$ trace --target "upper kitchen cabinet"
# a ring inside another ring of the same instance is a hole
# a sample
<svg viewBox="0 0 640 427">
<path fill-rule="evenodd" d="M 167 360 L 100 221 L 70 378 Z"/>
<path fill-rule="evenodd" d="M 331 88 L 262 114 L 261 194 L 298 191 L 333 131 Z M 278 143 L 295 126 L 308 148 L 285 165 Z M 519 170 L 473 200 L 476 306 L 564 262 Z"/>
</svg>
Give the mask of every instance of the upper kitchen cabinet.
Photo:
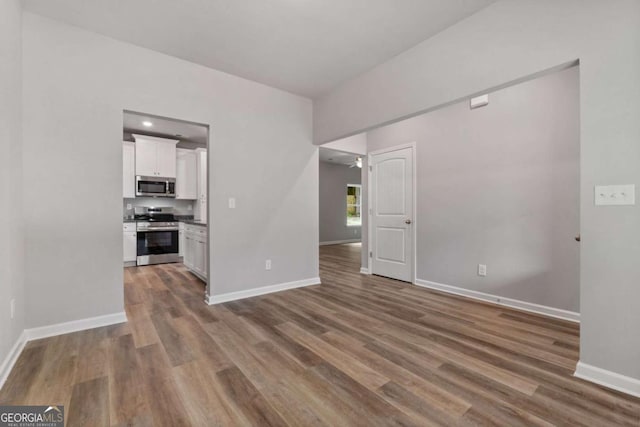
<svg viewBox="0 0 640 427">
<path fill-rule="evenodd" d="M 123 143 L 123 198 L 135 198 L 135 146 L 133 142 L 125 141 Z"/>
<path fill-rule="evenodd" d="M 198 186 L 197 181 L 198 177 L 197 160 L 197 153 L 193 150 L 182 149 L 178 148 L 177 150 L 177 164 L 176 191 L 176 199 L 194 200 L 198 199 Z"/>
<path fill-rule="evenodd" d="M 176 161 L 176 144 L 180 141 L 176 140 L 142 135 L 133 134 L 135 141 L 135 174 L 141 176 L 172 178 L 176 178 L 177 174 Z"/>
</svg>

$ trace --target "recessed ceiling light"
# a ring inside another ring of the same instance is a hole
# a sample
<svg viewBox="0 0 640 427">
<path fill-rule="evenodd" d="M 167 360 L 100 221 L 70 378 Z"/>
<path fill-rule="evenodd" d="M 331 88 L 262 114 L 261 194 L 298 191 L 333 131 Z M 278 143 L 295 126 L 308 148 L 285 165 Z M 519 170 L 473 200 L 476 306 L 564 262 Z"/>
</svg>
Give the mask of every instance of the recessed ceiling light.
<svg viewBox="0 0 640 427">
<path fill-rule="evenodd" d="M 143 126 L 148 127 L 152 127 L 153 125 L 153 123 L 149 121 L 144 121 L 142 122 Z"/>
</svg>

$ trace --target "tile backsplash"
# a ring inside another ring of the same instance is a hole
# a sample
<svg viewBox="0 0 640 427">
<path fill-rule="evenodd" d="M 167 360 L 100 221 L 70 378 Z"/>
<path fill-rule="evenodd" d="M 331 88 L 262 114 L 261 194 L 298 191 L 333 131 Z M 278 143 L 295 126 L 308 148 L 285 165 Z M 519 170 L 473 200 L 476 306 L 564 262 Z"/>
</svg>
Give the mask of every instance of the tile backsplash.
<svg viewBox="0 0 640 427">
<path fill-rule="evenodd" d="M 157 207 L 174 207 L 174 213 L 178 215 L 193 215 L 194 213 L 193 208 L 195 204 L 195 200 L 179 200 L 167 198 L 138 197 L 133 199 L 123 199 L 123 218 L 133 217 L 134 213 L 134 208 L 138 206 Z"/>
</svg>

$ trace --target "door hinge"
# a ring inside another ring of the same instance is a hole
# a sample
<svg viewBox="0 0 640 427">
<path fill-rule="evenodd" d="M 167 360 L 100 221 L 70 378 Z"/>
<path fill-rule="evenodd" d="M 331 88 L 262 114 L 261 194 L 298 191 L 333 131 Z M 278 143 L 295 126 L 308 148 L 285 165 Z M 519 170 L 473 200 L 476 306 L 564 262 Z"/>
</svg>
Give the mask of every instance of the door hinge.
<svg viewBox="0 0 640 427">
<path fill-rule="evenodd" d="M 369 257 L 373 257 L 373 253 L 371 250 L 369 253 Z"/>
</svg>

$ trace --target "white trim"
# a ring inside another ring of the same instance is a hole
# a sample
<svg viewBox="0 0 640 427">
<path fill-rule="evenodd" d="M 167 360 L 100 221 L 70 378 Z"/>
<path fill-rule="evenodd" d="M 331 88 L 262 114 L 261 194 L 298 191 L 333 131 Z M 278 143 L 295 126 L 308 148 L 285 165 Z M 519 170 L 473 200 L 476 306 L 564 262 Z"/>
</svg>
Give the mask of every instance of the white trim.
<svg viewBox="0 0 640 427">
<path fill-rule="evenodd" d="M 574 322 L 580 322 L 580 314 L 575 312 L 518 300 L 481 292 L 438 283 L 420 279 L 416 279 L 415 284 L 418 286 L 475 299 L 539 314 Z"/>
<path fill-rule="evenodd" d="M 367 180 L 367 206 L 368 222 L 367 226 L 368 230 L 367 243 L 367 252 L 371 254 L 373 243 L 373 219 L 372 192 L 372 156 L 400 150 L 408 148 L 412 148 L 412 165 L 413 171 L 412 175 L 413 185 L 413 205 L 412 203 L 413 211 L 412 227 L 413 229 L 413 261 L 411 277 L 415 285 L 417 278 L 417 186 L 417 145 L 414 140 L 413 142 L 407 143 L 369 152 L 367 156 L 368 179 Z M 373 271 L 373 258 L 369 256 L 369 274 L 375 274 Z"/>
<path fill-rule="evenodd" d="M 283 291 L 303 287 L 314 285 L 318 285 L 322 282 L 319 277 L 312 278 L 272 285 L 241 291 L 234 292 L 218 295 L 207 295 L 205 301 L 207 304 L 211 305 L 233 301 L 258 296 Z"/>
<path fill-rule="evenodd" d="M 345 240 L 341 240 L 331 241 L 320 242 L 319 244 L 320 246 L 329 245 L 333 245 L 351 243 L 356 243 L 361 242 L 361 239 L 349 239 Z"/>
<path fill-rule="evenodd" d="M 146 135 L 135 133 L 130 134 L 134 137 L 134 141 L 141 140 L 146 140 L 154 142 L 170 143 L 175 145 L 181 141 L 179 140 L 161 137 L 157 137 Z"/>
<path fill-rule="evenodd" d="M 26 336 L 24 330 L 19 336 L 0 366 L 0 390 L 4 385 L 4 384 L 18 359 L 27 341 Z"/>
<path fill-rule="evenodd" d="M 615 390 L 634 396 L 640 397 L 640 380 L 587 364 L 583 362 L 579 361 L 575 371 L 574 376 L 603 386 Z"/>
<path fill-rule="evenodd" d="M 370 273 L 368 268 L 362 267 L 360 270 L 361 275 L 362 274 L 369 275 L 372 273 Z"/>
<path fill-rule="evenodd" d="M 89 318 L 81 319 L 62 323 L 29 329 L 25 329 L 24 333 L 28 341 L 85 330 L 127 322 L 126 312 L 120 312 L 111 314 Z"/>
</svg>

